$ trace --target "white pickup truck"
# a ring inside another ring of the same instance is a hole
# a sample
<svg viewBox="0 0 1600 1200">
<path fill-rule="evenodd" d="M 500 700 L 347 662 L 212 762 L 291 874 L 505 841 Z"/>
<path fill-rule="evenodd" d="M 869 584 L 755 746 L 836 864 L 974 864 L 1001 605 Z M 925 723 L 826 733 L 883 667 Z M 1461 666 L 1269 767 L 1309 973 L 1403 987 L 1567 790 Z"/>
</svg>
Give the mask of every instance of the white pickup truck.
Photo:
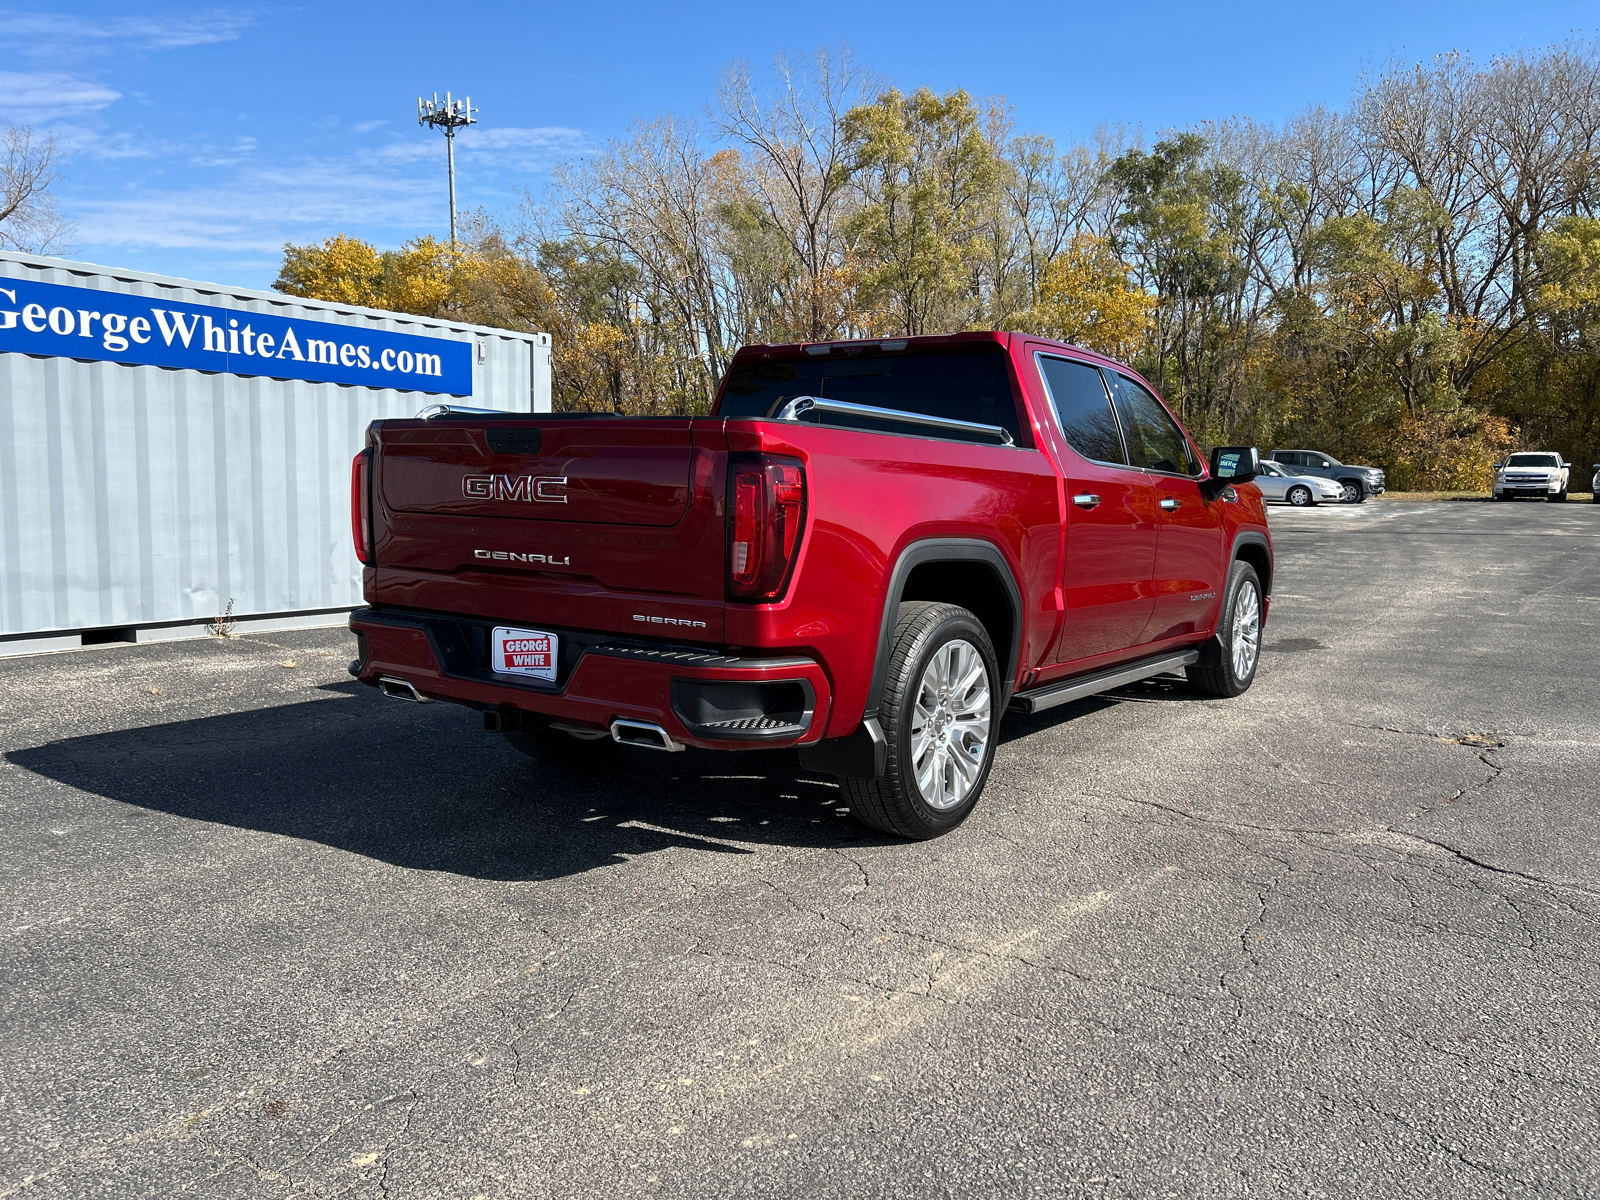
<svg viewBox="0 0 1600 1200">
<path fill-rule="evenodd" d="M 1570 463 L 1554 452 L 1521 452 L 1510 455 L 1505 461 L 1493 464 L 1496 471 L 1492 495 L 1494 500 L 1506 500 L 1521 496 L 1544 497 L 1550 502 L 1563 502 L 1567 500 Z"/>
</svg>

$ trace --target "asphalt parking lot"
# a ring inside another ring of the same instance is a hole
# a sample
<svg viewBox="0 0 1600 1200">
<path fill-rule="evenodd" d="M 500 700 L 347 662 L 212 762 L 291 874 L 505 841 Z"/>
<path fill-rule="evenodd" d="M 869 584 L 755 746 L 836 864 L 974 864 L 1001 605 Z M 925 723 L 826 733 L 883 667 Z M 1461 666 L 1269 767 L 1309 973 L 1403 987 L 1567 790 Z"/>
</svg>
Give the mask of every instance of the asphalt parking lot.
<svg viewBox="0 0 1600 1200">
<path fill-rule="evenodd" d="M 352 642 L 341 629 L 0 659 L 0 855 L 5 883 L 0 1023 L 0 1197 L 553 1196 L 1576 1196 L 1600 1194 L 1600 507 L 1387 502 L 1273 514 L 1280 574 L 1257 685 L 1239 701 L 1201 701 L 1167 678 L 1007 724 L 986 799 L 962 830 L 929 844 L 890 843 L 852 825 L 833 785 L 784 755 L 632 754 L 617 773 L 587 779 L 538 766 L 452 706 L 388 702 L 347 679 Z"/>
</svg>

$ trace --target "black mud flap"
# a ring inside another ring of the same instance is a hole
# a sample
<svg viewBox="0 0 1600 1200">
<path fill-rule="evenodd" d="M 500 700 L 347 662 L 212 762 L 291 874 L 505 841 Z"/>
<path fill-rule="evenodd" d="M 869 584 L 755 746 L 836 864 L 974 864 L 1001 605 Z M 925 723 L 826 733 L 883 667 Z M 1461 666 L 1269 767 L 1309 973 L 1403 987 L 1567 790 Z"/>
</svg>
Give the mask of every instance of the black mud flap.
<svg viewBox="0 0 1600 1200">
<path fill-rule="evenodd" d="M 828 739 L 800 748 L 800 765 L 809 770 L 854 778 L 879 779 L 886 773 L 887 743 L 876 716 L 866 718 L 852 734 L 842 738 Z"/>
</svg>

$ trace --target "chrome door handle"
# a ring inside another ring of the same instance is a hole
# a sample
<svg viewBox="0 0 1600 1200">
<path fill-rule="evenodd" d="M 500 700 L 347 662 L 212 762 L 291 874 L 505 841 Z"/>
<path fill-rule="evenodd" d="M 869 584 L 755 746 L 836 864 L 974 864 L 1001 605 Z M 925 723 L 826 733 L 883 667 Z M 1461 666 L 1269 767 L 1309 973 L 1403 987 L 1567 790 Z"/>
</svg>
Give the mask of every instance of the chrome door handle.
<svg viewBox="0 0 1600 1200">
<path fill-rule="evenodd" d="M 1074 505 L 1082 508 L 1091 509 L 1097 506 L 1101 503 L 1101 498 L 1098 494 L 1082 493 L 1073 496 L 1072 501 Z"/>
<path fill-rule="evenodd" d="M 1180 502 L 1176 499 L 1168 497 L 1163 499 L 1159 502 L 1159 507 L 1166 511 L 1174 511 L 1180 507 Z"/>
</svg>

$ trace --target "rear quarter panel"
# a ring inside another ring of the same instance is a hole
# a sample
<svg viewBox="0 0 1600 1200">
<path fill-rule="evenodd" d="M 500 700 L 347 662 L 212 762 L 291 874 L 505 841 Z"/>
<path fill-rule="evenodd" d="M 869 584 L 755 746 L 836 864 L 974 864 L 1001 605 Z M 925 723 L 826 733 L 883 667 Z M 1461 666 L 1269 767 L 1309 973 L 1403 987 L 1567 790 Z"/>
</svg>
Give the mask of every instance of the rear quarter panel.
<svg viewBox="0 0 1600 1200">
<path fill-rule="evenodd" d="M 792 650 L 818 655 L 830 673 L 835 696 L 827 737 L 852 733 L 864 713 L 891 574 L 900 555 L 915 542 L 935 538 L 968 538 L 993 544 L 1005 558 L 1024 600 L 1022 664 L 1037 662 L 1047 652 L 1055 630 L 1052 600 L 1057 579 L 1060 517 L 1056 470 L 1039 451 L 808 425 L 730 420 L 726 428 L 728 450 L 790 455 L 806 463 L 807 532 L 786 599 L 771 605 L 727 605 L 726 638 L 731 647 Z M 1008 663 L 1001 668 L 1014 678 L 1020 664 Z"/>
</svg>

